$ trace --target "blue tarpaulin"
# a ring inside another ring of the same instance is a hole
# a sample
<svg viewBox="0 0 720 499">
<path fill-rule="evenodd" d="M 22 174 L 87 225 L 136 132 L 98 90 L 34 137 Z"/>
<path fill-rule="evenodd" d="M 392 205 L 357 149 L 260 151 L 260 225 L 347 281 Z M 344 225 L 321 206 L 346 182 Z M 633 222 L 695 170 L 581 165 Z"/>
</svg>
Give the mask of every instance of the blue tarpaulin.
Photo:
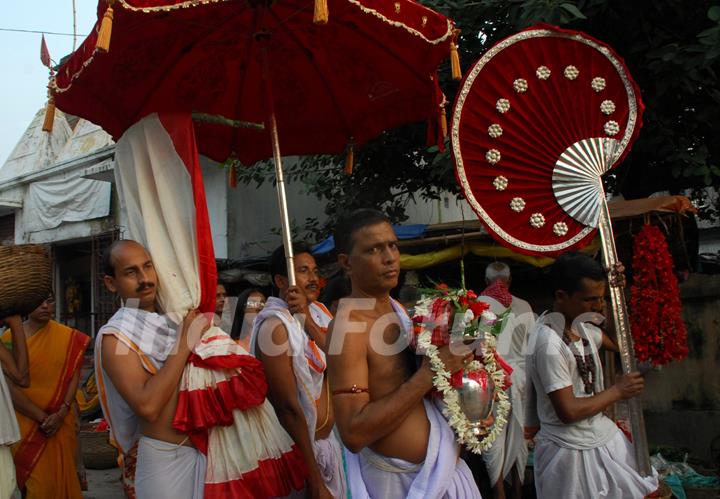
<svg viewBox="0 0 720 499">
<path fill-rule="evenodd" d="M 427 224 L 412 224 L 410 225 L 392 225 L 399 240 L 400 239 L 413 239 L 422 236 L 425 232 L 428 226 Z M 335 248 L 335 244 L 333 236 L 331 236 L 314 246 L 312 250 L 313 254 L 323 254 L 331 251 Z"/>
</svg>

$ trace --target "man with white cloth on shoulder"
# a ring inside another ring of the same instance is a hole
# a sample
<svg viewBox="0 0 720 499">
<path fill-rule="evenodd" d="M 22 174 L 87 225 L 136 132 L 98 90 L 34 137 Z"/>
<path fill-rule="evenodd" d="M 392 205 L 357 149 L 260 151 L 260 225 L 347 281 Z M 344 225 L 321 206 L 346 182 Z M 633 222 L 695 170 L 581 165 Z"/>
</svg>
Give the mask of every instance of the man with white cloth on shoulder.
<svg viewBox="0 0 720 499">
<path fill-rule="evenodd" d="M 263 363 L 268 383 L 268 396 L 282 425 L 293 439 L 303 455 L 309 474 L 307 486 L 310 498 L 345 498 L 346 492 L 341 446 L 333 432 L 334 420 L 326 377 L 325 336 L 327 326 L 332 317 L 315 303 L 319 293 L 319 270 L 308 245 L 296 242 L 293 246 L 296 286 L 289 285 L 284 247 L 277 248 L 271 256 L 270 271 L 279 296 L 268 298 L 263 309 L 254 321 L 250 351 Z"/>
<path fill-rule="evenodd" d="M 397 499 L 480 498 L 480 493 L 468 467 L 460 457 L 460 450 L 453 431 L 433 401 L 425 397 L 433 387 L 433 372 L 426 357 L 417 369 L 414 355 L 408 348 L 412 325 L 403 307 L 389 296 L 389 292 L 398 285 L 399 253 L 397 237 L 387 217 L 378 210 L 356 210 L 337 227 L 334 236 L 339 263 L 351 281 L 352 295 L 341 300 L 328 337 L 329 374 L 337 425 L 346 448 L 348 486 L 354 499 Z M 456 372 L 473 359 L 473 353 L 464 345 L 454 352 L 446 345 L 438 350 L 448 372 Z"/>
<path fill-rule="evenodd" d="M 611 340 L 589 320 L 595 322 L 603 310 L 607 279 L 600 265 L 588 256 L 577 253 L 566 253 L 559 257 L 552 266 L 553 312 L 539 317 L 532 337 L 526 364 L 528 380 L 528 405 L 526 409 L 526 425 L 529 431 L 539 423 L 540 428 L 535 437 L 535 481 L 538 499 L 581 499 L 594 498 L 624 499 L 643 498 L 658 488 L 657 472 L 646 478 L 637 474 L 634 451 L 629 441 L 613 422 L 602 413 L 612 403 L 639 395 L 645 386 L 642 376 L 636 372 L 620 376 L 614 384 L 605 390 L 598 349 L 603 346 L 615 349 Z M 620 285 L 624 280 L 620 264 L 610 285 Z"/>
<path fill-rule="evenodd" d="M 128 454 L 137 443 L 137 463 L 134 486 L 137 499 L 199 499 L 203 497 L 206 463 L 204 455 L 194 447 L 187 436 L 172 427 L 177 405 L 179 383 L 188 358 L 195 344 L 210 325 L 208 319 L 194 311 L 189 311 L 181 325 L 173 324 L 167 316 L 158 313 L 156 302 L 158 278 L 151 257 L 143 246 L 131 239 L 114 242 L 104 256 L 105 284 L 110 291 L 118 294 L 124 304 L 98 333 L 95 349 L 98 384 L 104 413 L 111 429 L 111 436 L 123 454 Z M 127 306 L 134 303 L 137 308 Z"/>
</svg>

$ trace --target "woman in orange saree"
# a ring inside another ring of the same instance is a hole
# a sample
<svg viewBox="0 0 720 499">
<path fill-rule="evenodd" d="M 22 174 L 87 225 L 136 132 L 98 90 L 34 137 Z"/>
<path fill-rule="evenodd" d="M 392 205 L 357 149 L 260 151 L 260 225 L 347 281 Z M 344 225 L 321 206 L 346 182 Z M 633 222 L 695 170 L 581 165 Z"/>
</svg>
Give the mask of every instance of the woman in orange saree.
<svg viewBox="0 0 720 499">
<path fill-rule="evenodd" d="M 51 320 L 53 301 L 48 299 L 30 314 L 24 326 L 27 343 L 31 384 L 28 388 L 10 387 L 22 438 L 13 448 L 18 487 L 27 499 L 64 498 L 82 498 L 76 467 L 77 432 L 74 411 L 71 410 L 77 388 L 83 356 L 90 340 L 85 334 Z M 10 336 L 2 338 L 4 343 L 9 342 Z"/>
</svg>

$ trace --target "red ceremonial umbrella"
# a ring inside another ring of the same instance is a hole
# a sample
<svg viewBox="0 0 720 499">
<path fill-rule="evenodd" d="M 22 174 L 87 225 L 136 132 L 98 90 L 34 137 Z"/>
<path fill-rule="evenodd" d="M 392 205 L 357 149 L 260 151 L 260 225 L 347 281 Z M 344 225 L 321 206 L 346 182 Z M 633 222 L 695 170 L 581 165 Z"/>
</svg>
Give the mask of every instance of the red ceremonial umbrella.
<svg viewBox="0 0 720 499">
<path fill-rule="evenodd" d="M 58 70 L 49 90 L 58 108 L 97 123 L 117 140 L 126 129 L 152 112 L 186 111 L 211 117 L 195 124 L 199 152 L 219 162 L 235 156 L 246 165 L 275 156 L 285 244 L 289 243 L 280 154 L 280 143 L 283 155 L 338 154 L 362 144 L 389 128 L 428 119 L 433 127 L 442 116 L 442 98 L 435 75 L 440 62 L 452 52 L 456 57 L 454 24 L 450 20 L 412 0 L 327 0 L 259 0 L 102 0 L 99 5 L 97 26 L 75 53 Z M 454 56 L 453 73 L 460 72 Z M 248 123 L 265 124 L 261 130 Z"/>
<path fill-rule="evenodd" d="M 599 228 L 602 242 L 604 262 L 608 268 L 618 261 L 602 179 L 602 175 L 618 164 L 627 153 L 640 131 L 643 107 L 639 90 L 623 61 L 609 46 L 582 33 L 541 24 L 512 36 L 493 46 L 467 73 L 452 112 L 451 139 L 457 178 L 466 198 L 495 239 L 516 251 L 541 256 L 555 255 L 587 244 Z M 628 373 L 636 369 L 623 291 L 611 285 L 610 292 L 623 370 Z M 645 475 L 651 473 L 640 401 L 634 398 L 629 401 L 633 435 L 639 471 Z"/>
</svg>

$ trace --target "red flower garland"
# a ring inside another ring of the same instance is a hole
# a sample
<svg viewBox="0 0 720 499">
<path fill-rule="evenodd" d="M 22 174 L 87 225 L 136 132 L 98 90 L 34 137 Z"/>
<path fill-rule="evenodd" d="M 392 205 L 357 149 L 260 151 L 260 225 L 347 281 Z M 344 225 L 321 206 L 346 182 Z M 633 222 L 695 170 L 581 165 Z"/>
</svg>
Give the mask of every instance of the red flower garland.
<svg viewBox="0 0 720 499">
<path fill-rule="evenodd" d="M 635 237 L 632 266 L 633 270 L 633 284 L 631 288 L 630 313 L 630 320 L 636 356 L 639 361 L 650 361 L 654 365 L 664 365 L 671 361 L 685 358 L 688 354 L 686 327 L 682 319 L 680 297 L 677 279 L 673 272 L 673 264 L 665 237 L 657 227 L 647 223 Z"/>
</svg>

